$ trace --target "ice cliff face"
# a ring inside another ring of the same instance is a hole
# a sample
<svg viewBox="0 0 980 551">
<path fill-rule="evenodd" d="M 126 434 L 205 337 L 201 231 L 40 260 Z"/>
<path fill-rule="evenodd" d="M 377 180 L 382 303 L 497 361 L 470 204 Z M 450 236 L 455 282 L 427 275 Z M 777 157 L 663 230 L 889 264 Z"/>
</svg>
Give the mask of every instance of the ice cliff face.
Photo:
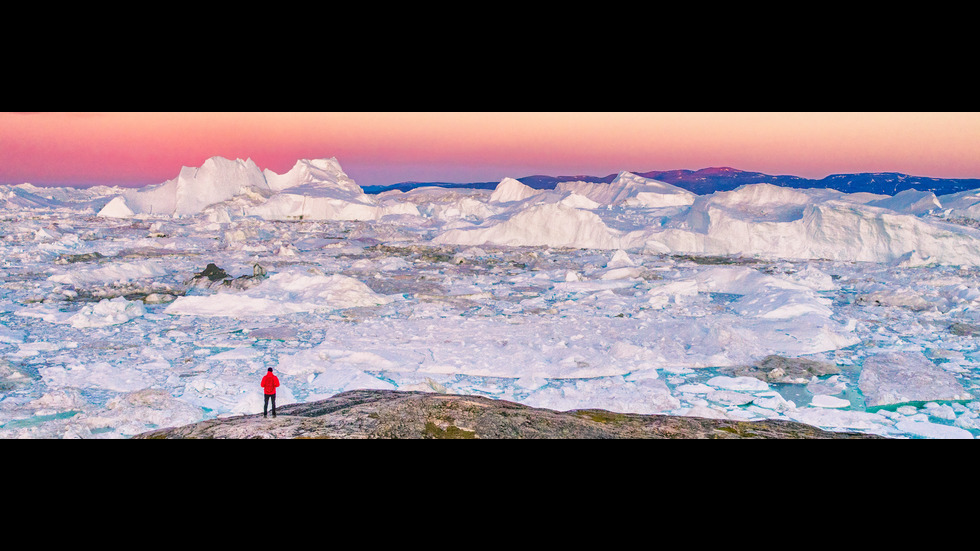
<svg viewBox="0 0 980 551">
<path fill-rule="evenodd" d="M 356 196 L 364 193 L 342 169 L 336 158 L 311 160 L 305 159 L 298 160 L 290 170 L 281 175 L 267 169 L 262 172 L 270 188 L 277 192 L 305 185 L 316 185 L 333 188 L 350 196 Z"/>
<path fill-rule="evenodd" d="M 271 190 L 263 174 L 252 160 L 230 160 L 220 157 L 211 157 L 200 168 L 183 167 L 177 177 L 160 184 L 140 189 L 124 191 L 121 197 L 124 203 L 116 202 L 111 209 L 100 211 L 100 216 L 114 216 L 125 215 L 127 209 L 135 214 L 151 214 L 181 216 L 198 214 L 210 205 L 247 193 L 269 194 Z"/>
</svg>

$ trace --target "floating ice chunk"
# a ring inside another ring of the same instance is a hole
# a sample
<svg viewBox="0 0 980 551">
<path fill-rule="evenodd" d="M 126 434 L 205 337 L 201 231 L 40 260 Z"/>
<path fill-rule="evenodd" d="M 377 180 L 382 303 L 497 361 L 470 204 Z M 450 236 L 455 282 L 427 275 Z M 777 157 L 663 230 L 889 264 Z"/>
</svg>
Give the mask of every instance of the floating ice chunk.
<svg viewBox="0 0 980 551">
<path fill-rule="evenodd" d="M 384 257 L 376 259 L 361 259 L 352 263 L 350 267 L 355 270 L 388 271 L 408 270 L 412 269 L 412 264 L 404 259 L 399 257 Z"/>
<path fill-rule="evenodd" d="M 669 304 L 673 304 L 682 305 L 698 295 L 698 282 L 692 279 L 682 279 L 653 285 L 648 292 L 650 306 L 656 308 L 662 308 Z"/>
<path fill-rule="evenodd" d="M 48 415 L 60 412 L 75 410 L 81 411 L 86 409 L 87 404 L 81 393 L 77 388 L 69 387 L 55 389 L 44 393 L 41 397 L 30 401 L 27 405 L 30 407 L 36 408 L 35 415 Z"/>
<path fill-rule="evenodd" d="M 292 340 L 297 338 L 298 334 L 297 330 L 293 327 L 287 326 L 272 326 L 253 329 L 247 331 L 248 337 L 263 340 Z"/>
<path fill-rule="evenodd" d="M 713 419 L 728 419 L 730 418 L 726 412 L 718 408 L 704 405 L 694 405 L 683 414 L 686 416 Z"/>
<path fill-rule="evenodd" d="M 837 285 L 831 276 L 812 265 L 807 265 L 802 269 L 786 277 L 793 282 L 804 286 L 816 291 L 829 291 L 837 289 Z"/>
<path fill-rule="evenodd" d="M 154 261 L 145 261 L 143 262 L 113 262 L 93 267 L 82 267 L 74 266 L 70 269 L 63 272 L 54 274 L 48 277 L 48 281 L 78 286 L 124 282 L 165 276 L 169 273 L 161 263 Z"/>
<path fill-rule="evenodd" d="M 651 360 L 655 358 L 655 353 L 651 350 L 645 347 L 636 345 L 632 343 L 622 340 L 618 340 L 611 345 L 608 351 L 609 355 L 616 359 L 627 360 L 635 360 L 640 361 L 647 360 Z M 656 373 L 654 370 L 653 377 L 656 378 Z"/>
<path fill-rule="evenodd" d="M 864 362 L 858 385 L 864 396 L 868 407 L 917 401 L 948 400 L 967 400 L 973 398 L 961 385 L 953 374 L 935 365 L 919 352 L 878 353 L 868 357 Z"/>
<path fill-rule="evenodd" d="M 935 402 L 930 402 L 924 405 L 924 409 L 926 414 L 932 417 L 949 420 L 956 420 L 956 413 L 952 406 L 945 404 L 941 405 Z"/>
<path fill-rule="evenodd" d="M 262 351 L 251 346 L 241 346 L 209 356 L 208 359 L 211 360 L 227 361 L 232 360 L 242 360 L 254 358 L 261 355 Z"/>
<path fill-rule="evenodd" d="M 823 382 L 814 375 L 809 382 L 806 387 L 807 391 L 815 395 L 834 395 L 839 394 L 846 389 L 846 383 L 840 379 L 839 375 L 834 375 Z"/>
<path fill-rule="evenodd" d="M 142 301 L 128 301 L 123 296 L 112 299 L 104 299 L 93 305 L 87 305 L 66 320 L 67 323 L 77 328 L 100 327 L 125 323 L 137 317 L 144 315 L 146 311 Z"/>
<path fill-rule="evenodd" d="M 754 398 L 753 405 L 764 408 L 780 412 L 791 410 L 796 408 L 796 404 L 783 398 L 780 394 L 776 394 L 772 396 Z"/>
<path fill-rule="evenodd" d="M 642 271 L 638 268 L 625 266 L 605 270 L 599 275 L 599 279 L 604 280 L 634 279 L 641 277 Z"/>
<path fill-rule="evenodd" d="M 895 427 L 899 431 L 927 438 L 944 439 L 974 439 L 974 436 L 968 430 L 959 427 L 924 421 L 918 421 L 906 418 L 896 422 Z"/>
<path fill-rule="evenodd" d="M 26 342 L 18 343 L 18 350 L 8 355 L 16 358 L 22 358 L 35 356 L 41 353 L 54 351 L 63 349 L 67 343 L 63 341 L 54 342 L 46 341 L 37 341 L 33 342 Z M 71 343 L 73 347 L 78 345 L 75 343 Z"/>
<path fill-rule="evenodd" d="M 15 344 L 23 343 L 27 332 L 20 330 L 15 330 L 0 326 L 0 343 Z"/>
<path fill-rule="evenodd" d="M 309 383 L 309 388 L 314 391 L 334 393 L 357 389 L 367 389 L 390 390 L 398 388 L 395 384 L 365 372 L 365 370 L 349 367 L 329 369 L 320 373 Z"/>
<path fill-rule="evenodd" d="M 980 430 L 980 415 L 973 411 L 969 411 L 959 416 L 954 422 L 954 425 L 966 429 L 971 429 Z"/>
<path fill-rule="evenodd" d="M 769 386 L 766 382 L 754 377 L 739 377 L 717 376 L 706 381 L 707 385 L 730 390 L 758 391 L 769 390 Z"/>
<path fill-rule="evenodd" d="M 330 276 L 314 275 L 298 272 L 283 272 L 274 274 L 258 285 L 239 293 L 219 293 L 212 295 L 179 297 L 164 310 L 164 314 L 183 315 L 246 317 L 255 316 L 272 316 L 303 312 L 319 311 L 388 304 L 395 299 L 375 293 L 363 283 L 351 277 L 335 274 Z"/>
<path fill-rule="evenodd" d="M 613 255 L 606 265 L 606 268 L 611 268 L 632 267 L 637 265 L 630 257 L 626 251 L 619 249 Z"/>
<path fill-rule="evenodd" d="M 97 216 L 101 217 L 116 218 L 130 218 L 135 215 L 134 211 L 128 206 L 123 196 L 117 196 L 108 203 L 98 212 Z"/>
<path fill-rule="evenodd" d="M 741 266 L 716 266 L 698 271 L 696 278 L 700 291 L 746 295 L 771 292 L 775 290 L 794 290 L 802 292 L 812 291 L 810 287 L 788 279 L 762 273 L 758 270 Z"/>
<path fill-rule="evenodd" d="M 470 229 L 452 229 L 436 236 L 431 242 L 438 244 L 482 245 L 491 244 L 514 246 L 542 246 L 580 248 L 607 249 L 619 248 L 619 232 L 606 226 L 600 217 L 592 212 L 571 207 L 558 203 L 529 206 L 505 220 L 489 226 Z"/>
<path fill-rule="evenodd" d="M 810 405 L 814 407 L 831 408 L 846 408 L 851 406 L 850 401 L 832 396 L 821 394 L 813 397 L 811 401 Z"/>
<path fill-rule="evenodd" d="M 689 383 L 687 384 L 678 385 L 675 389 L 677 392 L 695 394 L 706 394 L 716 390 L 714 387 L 701 383 Z"/>
<path fill-rule="evenodd" d="M 548 380 L 544 377 L 536 373 L 532 373 L 518 378 L 515 381 L 515 385 L 520 388 L 528 390 L 536 390 L 548 384 Z"/>
<path fill-rule="evenodd" d="M 0 389 L 4 389 L 9 384 L 15 384 L 28 383 L 32 378 L 22 369 L 16 367 L 5 359 L 0 358 Z"/>
<path fill-rule="evenodd" d="M 105 361 L 98 361 L 88 364 L 77 364 L 62 366 L 41 367 L 38 371 L 42 378 L 49 388 L 64 387 L 86 388 L 84 387 L 100 388 L 120 392 L 130 392 L 150 387 L 158 379 L 153 375 L 143 370 L 128 366 L 113 365 Z"/>
<path fill-rule="evenodd" d="M 130 436 L 160 427 L 179 426 L 199 422 L 204 414 L 200 408 L 172 396 L 165 390 L 148 388 L 134 391 L 109 399 L 104 410 L 80 416 L 79 421 L 90 429 L 112 428 L 122 436 Z"/>
<path fill-rule="evenodd" d="M 875 413 L 860 411 L 843 410 L 831 408 L 813 407 L 803 407 L 786 411 L 784 415 L 792 420 L 828 429 L 863 429 L 882 430 L 891 423 L 887 418 Z"/>
<path fill-rule="evenodd" d="M 812 293 L 802 292 L 794 290 L 774 290 L 767 293 L 755 293 L 743 296 L 732 304 L 732 308 L 742 316 L 769 319 L 784 319 L 797 317 L 810 313 L 829 318 L 833 313 L 831 306 L 831 299 L 818 296 Z"/>
<path fill-rule="evenodd" d="M 734 406 L 743 405 L 751 403 L 755 400 L 755 396 L 741 392 L 730 390 L 712 390 L 706 394 L 706 399 L 713 402 L 717 402 L 725 405 Z"/>
<path fill-rule="evenodd" d="M 56 230 L 49 228 L 41 228 L 36 230 L 34 236 L 34 241 L 56 241 L 62 238 L 62 234 Z"/>
<path fill-rule="evenodd" d="M 382 370 L 404 368 L 404 364 L 396 360 L 392 360 L 377 353 L 365 350 L 346 350 L 322 344 L 312 348 L 300 351 L 293 354 L 279 354 L 278 370 L 289 375 L 298 376 L 322 373 L 329 370 Z"/>
</svg>

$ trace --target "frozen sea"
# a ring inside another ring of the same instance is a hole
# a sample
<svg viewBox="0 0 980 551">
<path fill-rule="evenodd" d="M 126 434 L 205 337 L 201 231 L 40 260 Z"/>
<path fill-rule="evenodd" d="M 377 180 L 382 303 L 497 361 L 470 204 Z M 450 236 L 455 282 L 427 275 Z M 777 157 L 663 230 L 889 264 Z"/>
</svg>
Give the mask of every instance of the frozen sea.
<svg viewBox="0 0 980 551">
<path fill-rule="evenodd" d="M 434 238 L 446 229 L 448 217 L 395 214 L 372 220 L 269 220 L 256 216 L 215 216 L 214 211 L 178 217 L 147 214 L 123 218 L 96 215 L 111 199 L 106 193 L 25 205 L 10 190 L 0 229 L 0 438 L 124 439 L 146 430 L 262 411 L 261 377 L 271 366 L 280 378 L 279 404 L 318 400 L 346 390 L 370 388 L 475 394 L 559 410 L 584 408 L 750 420 L 773 418 L 799 421 L 827 429 L 863 432 L 899 438 L 976 438 L 980 431 L 980 311 L 980 268 L 907 262 L 742 258 L 731 255 L 679 254 L 650 247 L 635 248 L 447 243 Z M 838 366 L 840 372 L 790 384 L 729 375 L 725 367 L 750 365 L 770 355 L 812 359 Z M 883 357 L 927 378 L 860 383 L 862 372 L 883 364 Z M 606 211 L 600 213 L 608 226 L 632 224 L 636 216 L 661 216 L 660 210 Z M 458 221 L 488 197 L 476 191 L 455 202 Z M 192 281 L 210 263 L 227 272 L 226 282 Z"/>
</svg>

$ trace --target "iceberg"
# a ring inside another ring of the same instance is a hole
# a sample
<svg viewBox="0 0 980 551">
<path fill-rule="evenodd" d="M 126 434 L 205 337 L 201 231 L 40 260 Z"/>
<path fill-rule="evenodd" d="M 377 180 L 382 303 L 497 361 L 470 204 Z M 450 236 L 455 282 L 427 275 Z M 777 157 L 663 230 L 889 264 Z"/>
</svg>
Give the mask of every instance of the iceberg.
<svg viewBox="0 0 980 551">
<path fill-rule="evenodd" d="M 433 238 L 432 242 L 438 244 L 477 245 L 541 246 L 574 248 L 615 249 L 620 248 L 620 232 L 608 227 L 599 216 L 588 210 L 568 206 L 562 203 L 552 203 L 531 206 L 502 221 L 482 227 L 449 230 Z"/>
<path fill-rule="evenodd" d="M 556 190 L 560 192 L 572 192 L 585 197 L 601 205 L 624 205 L 640 207 L 665 207 L 692 204 L 697 196 L 693 193 L 682 188 L 656 180 L 642 177 L 627 171 L 622 171 L 610 184 L 575 181 L 557 183 Z"/>
</svg>

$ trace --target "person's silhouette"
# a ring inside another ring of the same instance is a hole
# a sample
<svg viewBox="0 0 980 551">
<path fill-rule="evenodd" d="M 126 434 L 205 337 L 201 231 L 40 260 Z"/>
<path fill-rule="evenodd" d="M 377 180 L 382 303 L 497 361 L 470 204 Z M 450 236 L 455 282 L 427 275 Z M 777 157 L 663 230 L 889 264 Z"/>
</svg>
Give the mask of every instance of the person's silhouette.
<svg viewBox="0 0 980 551">
<path fill-rule="evenodd" d="M 276 418 L 276 387 L 280 386 L 280 383 L 276 375 L 273 374 L 273 369 L 270 367 L 261 381 L 261 385 L 264 390 L 264 401 L 263 416 L 268 417 L 268 406 L 271 399 L 272 405 L 272 417 Z"/>
</svg>

